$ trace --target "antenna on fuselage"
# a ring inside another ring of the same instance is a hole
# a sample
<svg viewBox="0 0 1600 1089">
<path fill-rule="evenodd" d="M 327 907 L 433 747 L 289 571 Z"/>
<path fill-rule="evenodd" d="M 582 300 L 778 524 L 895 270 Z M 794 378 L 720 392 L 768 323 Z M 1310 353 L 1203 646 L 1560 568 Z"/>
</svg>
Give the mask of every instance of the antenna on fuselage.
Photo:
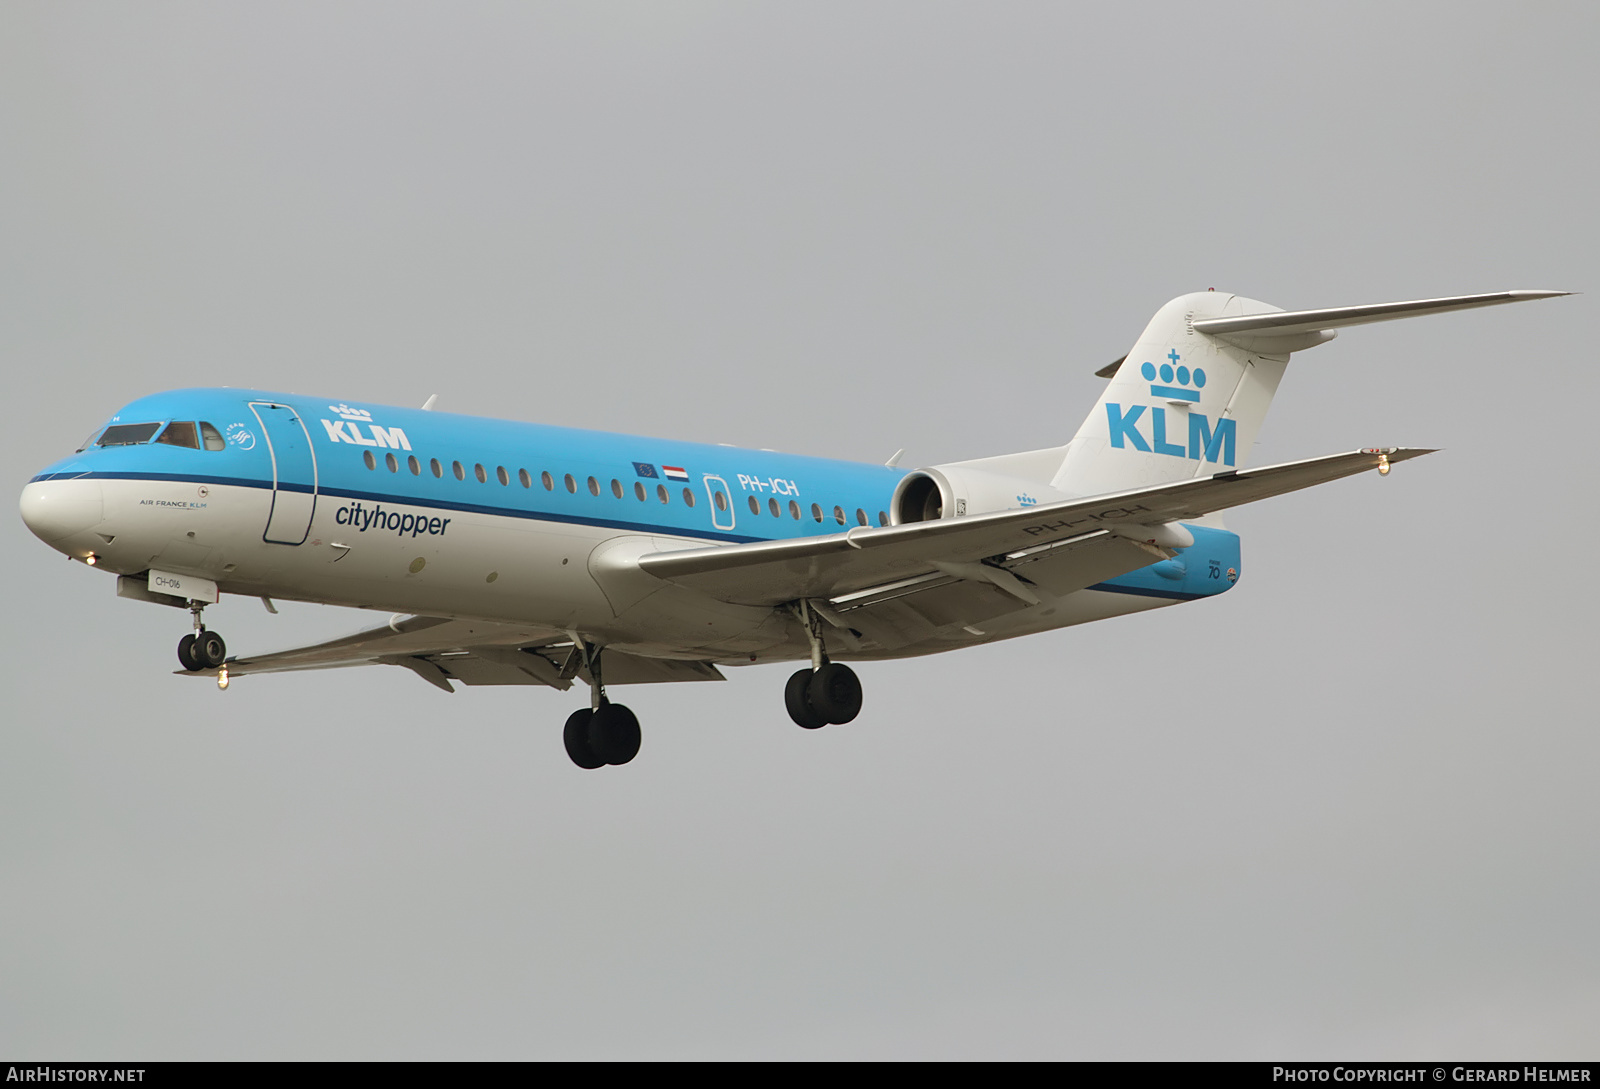
<svg viewBox="0 0 1600 1089">
<path fill-rule="evenodd" d="M 421 411 L 432 411 L 435 407 L 438 400 L 438 393 L 431 394 L 421 407 Z"/>
</svg>

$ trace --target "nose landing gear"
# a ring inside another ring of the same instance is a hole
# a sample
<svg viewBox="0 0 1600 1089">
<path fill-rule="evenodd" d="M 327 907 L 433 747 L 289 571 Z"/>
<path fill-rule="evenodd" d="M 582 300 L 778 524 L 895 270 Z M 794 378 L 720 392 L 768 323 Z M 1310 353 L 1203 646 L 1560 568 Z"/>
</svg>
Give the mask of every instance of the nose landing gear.
<svg viewBox="0 0 1600 1089">
<path fill-rule="evenodd" d="M 181 666 L 188 671 L 198 671 L 222 666 L 226 659 L 226 644 L 218 633 L 205 628 L 201 618 L 204 603 L 190 600 L 190 608 L 195 631 L 183 637 L 178 644 L 177 653 Z"/>
</svg>

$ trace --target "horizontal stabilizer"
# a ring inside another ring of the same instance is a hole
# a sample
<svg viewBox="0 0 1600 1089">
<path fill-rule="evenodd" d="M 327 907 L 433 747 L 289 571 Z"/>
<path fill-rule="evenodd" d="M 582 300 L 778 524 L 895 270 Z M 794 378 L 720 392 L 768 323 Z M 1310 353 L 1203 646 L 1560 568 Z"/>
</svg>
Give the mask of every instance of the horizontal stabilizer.
<svg viewBox="0 0 1600 1089">
<path fill-rule="evenodd" d="M 1334 330 L 1349 326 L 1568 295 L 1571 292 L 1546 290 L 1513 290 L 1508 291 L 1422 300 L 1296 311 L 1281 311 L 1197 320 L 1191 324 L 1195 330 L 1250 349 L 1275 347 L 1266 340 L 1283 338 L 1282 350 L 1298 350 L 1330 339 Z M 1244 342 L 1246 334 L 1251 335 L 1249 343 Z"/>
</svg>

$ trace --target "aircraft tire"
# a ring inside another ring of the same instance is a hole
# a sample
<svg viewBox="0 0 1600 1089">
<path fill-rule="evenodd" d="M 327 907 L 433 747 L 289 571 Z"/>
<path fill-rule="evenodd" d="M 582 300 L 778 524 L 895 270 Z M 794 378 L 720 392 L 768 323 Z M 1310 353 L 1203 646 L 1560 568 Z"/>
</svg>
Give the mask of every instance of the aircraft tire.
<svg viewBox="0 0 1600 1089">
<path fill-rule="evenodd" d="M 589 744 L 594 754 L 608 764 L 617 765 L 626 764 L 637 755 L 642 741 L 642 732 L 636 716 L 627 706 L 607 702 L 594 712 L 588 727 Z"/>
<path fill-rule="evenodd" d="M 785 690 L 785 706 L 792 720 L 804 729 L 817 729 L 828 724 L 826 719 L 812 706 L 808 694 L 813 671 L 808 668 L 797 671 L 787 682 Z"/>
<path fill-rule="evenodd" d="M 194 656 L 193 649 L 196 637 L 194 633 L 190 633 L 181 638 L 177 648 L 177 656 L 184 670 L 189 671 L 196 671 L 203 668 Z"/>
<path fill-rule="evenodd" d="M 226 646 L 221 636 L 214 631 L 204 630 L 196 634 L 191 652 L 193 659 L 197 662 L 200 669 L 220 667 L 226 659 Z"/>
<path fill-rule="evenodd" d="M 859 679 L 849 667 L 839 663 L 826 663 L 813 675 L 807 687 L 808 702 L 831 724 L 844 724 L 853 720 L 861 710 L 863 694 Z"/>
<path fill-rule="evenodd" d="M 603 766 L 606 762 L 595 754 L 589 743 L 589 725 L 594 712 L 587 707 L 574 712 L 567 720 L 563 732 L 564 743 L 568 756 L 578 767 L 590 770 Z"/>
</svg>

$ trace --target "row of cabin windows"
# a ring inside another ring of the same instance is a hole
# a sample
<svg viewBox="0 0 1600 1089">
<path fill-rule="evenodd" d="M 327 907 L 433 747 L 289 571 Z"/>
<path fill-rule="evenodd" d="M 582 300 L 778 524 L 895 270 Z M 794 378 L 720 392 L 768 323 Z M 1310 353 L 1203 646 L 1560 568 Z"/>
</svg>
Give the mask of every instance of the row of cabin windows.
<svg viewBox="0 0 1600 1089">
<path fill-rule="evenodd" d="M 777 498 L 769 497 L 766 504 L 769 514 L 774 517 L 782 517 L 782 508 Z M 790 499 L 786 507 L 791 518 L 798 521 L 802 518 L 802 508 L 798 502 Z M 832 516 L 839 525 L 848 524 L 848 516 L 843 507 L 835 505 L 832 509 Z M 813 503 L 810 507 L 810 512 L 814 521 L 820 523 L 824 521 L 825 511 L 820 505 Z M 753 495 L 748 497 L 748 505 L 751 513 L 758 516 L 761 512 L 762 506 L 760 499 Z M 855 512 L 856 523 L 861 526 L 870 525 L 868 513 L 862 508 L 857 508 Z M 888 523 L 888 516 L 886 512 L 879 511 L 878 516 L 878 524 L 885 527 Z"/>
<path fill-rule="evenodd" d="M 465 466 L 459 460 L 450 463 L 450 470 L 455 479 L 465 481 L 467 474 Z M 512 476 L 504 466 L 497 466 L 494 474 L 501 486 L 510 486 Z M 527 469 L 517 469 L 516 478 L 524 489 L 533 487 L 533 479 Z M 556 480 L 548 470 L 540 474 L 539 480 L 545 491 L 554 491 Z M 479 483 L 488 483 L 489 471 L 481 464 L 475 464 L 471 472 Z M 421 476 L 422 465 L 414 454 L 407 458 L 407 467 L 413 476 Z M 671 495 L 666 485 L 658 484 L 655 489 L 656 498 L 663 504 L 670 503 Z M 579 482 L 570 474 L 566 474 L 561 480 L 568 493 L 576 494 Z M 399 461 L 394 453 L 386 453 L 383 461 L 390 472 L 399 472 Z M 434 477 L 443 478 L 445 468 L 438 459 L 429 459 L 429 469 Z M 634 482 L 633 493 L 638 501 L 644 502 L 649 495 L 643 482 Z M 587 489 L 592 496 L 601 495 L 601 485 L 598 479 L 590 475 L 587 479 Z M 624 495 L 624 485 L 614 478 L 609 484 L 612 495 L 620 500 Z M 682 500 L 687 507 L 695 507 L 695 496 L 691 489 L 682 489 Z M 377 461 L 372 451 L 363 451 L 363 459 L 368 469 L 376 469 Z"/>
<path fill-rule="evenodd" d="M 650 496 L 644 482 L 635 481 L 632 488 L 634 496 L 641 503 Z M 670 503 L 671 495 L 665 484 L 656 484 L 655 496 L 662 505 Z M 504 466 L 497 466 L 494 474 L 501 486 L 509 486 L 512 476 Z M 549 471 L 543 471 L 538 478 L 545 491 L 555 490 L 555 479 Z M 421 476 L 422 464 L 414 454 L 407 457 L 407 467 L 413 476 Z M 465 481 L 467 470 L 461 461 L 452 461 L 451 471 L 456 480 Z M 488 483 L 489 473 L 480 462 L 471 470 L 478 483 Z M 524 489 L 532 488 L 532 478 L 527 469 L 517 469 L 516 477 Z M 586 481 L 587 491 L 594 496 L 601 495 L 601 483 L 596 477 L 589 476 Z M 621 481 L 613 478 L 608 489 L 615 498 L 624 498 L 625 488 Z M 399 472 L 399 462 L 395 453 L 385 453 L 385 466 L 392 473 Z M 579 485 L 571 473 L 561 479 L 566 491 L 576 495 Z M 444 468 L 439 459 L 429 459 L 429 469 L 434 477 L 443 478 Z M 714 504 L 719 512 L 727 510 L 728 500 L 721 491 L 713 493 Z M 847 525 L 848 517 L 843 507 L 834 506 L 831 513 L 839 525 Z M 815 522 L 822 523 L 826 514 L 820 505 L 812 503 L 809 512 Z M 802 509 L 797 501 L 789 500 L 788 512 L 795 521 L 802 519 Z M 694 492 L 686 486 L 682 491 L 682 502 L 691 509 L 696 503 Z M 363 451 L 363 459 L 369 471 L 377 469 L 377 460 L 373 451 Z M 768 498 L 770 516 L 781 517 L 782 510 L 777 498 Z M 858 525 L 867 526 L 870 520 L 864 509 L 858 507 L 854 515 Z M 752 495 L 748 500 L 752 514 L 761 514 L 761 503 Z M 878 525 L 888 525 L 888 513 L 879 511 Z"/>
</svg>

